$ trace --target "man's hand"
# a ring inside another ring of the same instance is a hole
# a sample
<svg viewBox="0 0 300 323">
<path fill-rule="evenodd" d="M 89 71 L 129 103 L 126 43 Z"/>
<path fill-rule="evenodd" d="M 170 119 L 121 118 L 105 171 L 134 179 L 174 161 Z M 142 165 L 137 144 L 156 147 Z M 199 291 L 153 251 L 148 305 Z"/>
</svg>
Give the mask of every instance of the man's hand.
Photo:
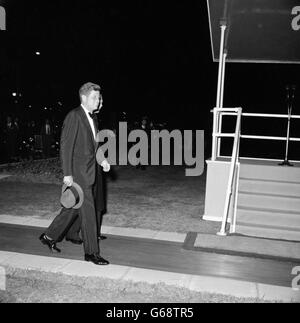
<svg viewBox="0 0 300 323">
<path fill-rule="evenodd" d="M 103 160 L 103 163 L 102 161 L 101 165 L 103 168 L 104 173 L 105 172 L 109 172 L 110 168 L 110 164 L 106 161 L 108 160 Z"/>
<path fill-rule="evenodd" d="M 65 176 L 63 180 L 64 184 L 65 184 L 69 187 L 73 185 L 73 177 L 71 176 Z"/>
</svg>

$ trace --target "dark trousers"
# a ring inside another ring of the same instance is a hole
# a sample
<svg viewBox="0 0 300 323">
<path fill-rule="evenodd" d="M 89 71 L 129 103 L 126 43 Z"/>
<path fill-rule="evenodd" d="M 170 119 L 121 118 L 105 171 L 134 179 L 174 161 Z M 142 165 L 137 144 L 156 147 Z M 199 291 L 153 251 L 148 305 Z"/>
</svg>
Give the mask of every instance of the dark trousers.
<svg viewBox="0 0 300 323">
<path fill-rule="evenodd" d="M 84 200 L 82 205 L 79 210 L 73 209 L 69 209 L 63 208 L 60 213 L 53 221 L 45 232 L 46 235 L 51 238 L 57 242 L 61 241 L 65 236 L 75 222 L 75 229 L 78 225 L 81 230 L 85 254 L 92 254 L 99 253 L 99 248 L 97 236 L 97 222 L 95 208 L 94 195 L 92 186 L 88 187 L 81 186 L 83 190 L 84 196 Z"/>
<path fill-rule="evenodd" d="M 80 234 L 81 228 L 81 221 L 79 216 L 79 212 L 78 210 L 74 210 L 75 215 L 74 216 L 74 222 L 73 220 L 70 226 L 69 226 L 65 236 L 69 239 L 73 239 L 76 240 L 80 239 L 79 232 Z M 102 194 L 102 192 L 99 192 L 99 186 L 95 185 L 93 189 L 93 195 L 95 203 L 96 216 L 97 228 L 97 236 L 101 236 L 101 230 L 103 215 L 103 206 L 96 202 L 98 201 L 97 196 L 98 194 Z"/>
<path fill-rule="evenodd" d="M 97 168 L 96 175 L 96 180 L 95 184 L 92 189 L 95 205 L 97 228 L 97 236 L 101 236 L 101 230 L 104 208 L 105 210 L 104 194 L 105 196 L 104 189 L 104 188 L 102 176 L 99 176 L 99 172 L 102 171 Z M 81 229 L 81 224 L 80 217 L 75 218 L 75 219 L 69 227 L 67 232 L 66 234 L 66 238 L 71 239 L 77 240 L 81 237 L 79 237 L 79 233 Z M 77 210 L 77 215 L 79 214 Z"/>
<path fill-rule="evenodd" d="M 69 228 L 65 236 L 68 239 L 78 240 L 80 239 L 81 223 L 80 218 L 78 214 L 78 212 L 76 212 L 77 214 L 77 216 L 75 216 L 75 220 Z M 102 224 L 103 214 L 102 212 L 97 212 L 96 221 L 97 219 L 97 236 L 98 238 L 101 234 L 101 228 Z"/>
</svg>

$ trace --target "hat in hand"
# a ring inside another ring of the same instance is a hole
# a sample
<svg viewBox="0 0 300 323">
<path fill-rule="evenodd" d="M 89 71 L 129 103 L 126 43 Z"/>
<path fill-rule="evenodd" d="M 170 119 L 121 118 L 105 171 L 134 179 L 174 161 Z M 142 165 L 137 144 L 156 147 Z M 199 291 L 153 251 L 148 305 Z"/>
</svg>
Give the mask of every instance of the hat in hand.
<svg viewBox="0 0 300 323">
<path fill-rule="evenodd" d="M 72 186 L 67 186 L 65 183 L 62 187 L 62 190 L 60 202 L 64 207 L 70 209 L 68 208 L 78 209 L 81 207 L 84 199 L 84 195 L 82 189 L 77 183 L 73 182 Z"/>
</svg>

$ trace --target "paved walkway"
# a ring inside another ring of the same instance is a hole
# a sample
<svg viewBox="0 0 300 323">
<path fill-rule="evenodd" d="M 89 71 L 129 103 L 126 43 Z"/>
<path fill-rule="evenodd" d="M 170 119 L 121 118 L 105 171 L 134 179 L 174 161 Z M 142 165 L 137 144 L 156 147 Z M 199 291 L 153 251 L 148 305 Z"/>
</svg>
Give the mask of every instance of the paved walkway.
<svg viewBox="0 0 300 323">
<path fill-rule="evenodd" d="M 257 297 L 271 300 L 300 301 L 300 292 L 291 289 L 292 275 L 292 269 L 300 264 L 291 262 L 218 254 L 183 249 L 185 236 L 174 233 L 164 234 L 149 230 L 126 229 L 105 227 L 103 232 L 108 236 L 107 240 L 101 242 L 101 254 L 110 261 L 112 265 L 101 267 L 82 261 L 83 252 L 82 247 L 63 242 L 59 245 L 62 249 L 62 254 L 50 254 L 48 248 L 41 244 L 38 238 L 49 221 L 0 215 L 0 225 L 0 265 L 21 268 L 65 273 L 70 275 L 103 277 L 155 283 L 162 282 L 167 284 L 185 287 L 196 291 L 221 293 L 241 297 Z"/>
<path fill-rule="evenodd" d="M 258 258 L 272 259 L 285 261 L 300 262 L 300 241 L 293 241 L 270 239 L 232 234 L 224 237 L 213 234 L 196 233 L 190 232 L 188 234 L 190 242 L 185 244 L 186 249 L 193 250 L 201 250 L 225 254 L 240 255 Z"/>
</svg>

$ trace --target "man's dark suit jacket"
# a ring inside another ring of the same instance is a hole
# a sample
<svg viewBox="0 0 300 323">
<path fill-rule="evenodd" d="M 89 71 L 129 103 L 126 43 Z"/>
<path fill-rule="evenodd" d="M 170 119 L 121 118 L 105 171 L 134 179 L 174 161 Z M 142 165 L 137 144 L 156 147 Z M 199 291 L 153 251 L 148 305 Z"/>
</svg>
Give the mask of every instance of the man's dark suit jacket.
<svg viewBox="0 0 300 323">
<path fill-rule="evenodd" d="M 91 186 L 95 183 L 97 162 L 96 161 L 96 152 L 98 144 L 94 139 L 93 133 L 86 115 L 82 107 L 80 105 L 79 107 L 69 112 L 64 121 L 61 137 L 60 146 L 60 154 L 63 172 L 64 176 L 73 176 L 74 181 L 78 183 L 81 186 L 87 187 Z"/>
</svg>

